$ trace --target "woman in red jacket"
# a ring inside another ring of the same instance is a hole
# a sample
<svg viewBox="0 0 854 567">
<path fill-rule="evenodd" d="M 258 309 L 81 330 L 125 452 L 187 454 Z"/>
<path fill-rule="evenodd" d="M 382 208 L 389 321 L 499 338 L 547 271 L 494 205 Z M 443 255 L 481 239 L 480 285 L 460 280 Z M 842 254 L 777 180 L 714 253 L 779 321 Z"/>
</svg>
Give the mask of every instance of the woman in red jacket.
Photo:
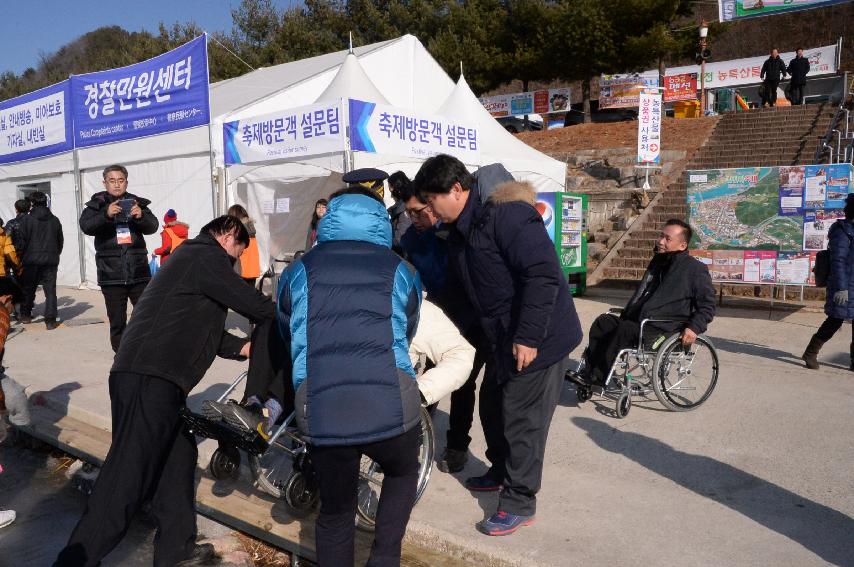
<svg viewBox="0 0 854 567">
<path fill-rule="evenodd" d="M 160 256 L 160 264 L 162 265 L 178 246 L 188 238 L 189 225 L 177 220 L 177 214 L 173 209 L 169 209 L 164 216 L 164 228 L 161 234 L 162 242 L 162 246 L 153 251 L 153 256 Z"/>
</svg>

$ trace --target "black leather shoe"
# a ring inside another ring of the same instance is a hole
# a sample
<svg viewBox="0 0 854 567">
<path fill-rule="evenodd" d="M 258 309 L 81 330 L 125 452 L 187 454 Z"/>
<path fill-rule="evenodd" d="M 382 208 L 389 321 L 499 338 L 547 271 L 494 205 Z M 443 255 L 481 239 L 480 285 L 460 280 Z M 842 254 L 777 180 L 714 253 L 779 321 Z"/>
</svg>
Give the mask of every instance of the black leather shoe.
<svg viewBox="0 0 854 567">
<path fill-rule="evenodd" d="M 49 330 L 53 330 L 59 327 L 60 324 L 54 319 L 49 319 L 45 320 L 46 329 Z"/>
<path fill-rule="evenodd" d="M 209 543 L 203 544 L 196 544 L 193 551 L 192 555 L 188 558 L 176 564 L 176 567 L 190 567 L 199 566 L 216 565 L 220 563 L 220 556 L 217 554 L 213 545 Z"/>
</svg>

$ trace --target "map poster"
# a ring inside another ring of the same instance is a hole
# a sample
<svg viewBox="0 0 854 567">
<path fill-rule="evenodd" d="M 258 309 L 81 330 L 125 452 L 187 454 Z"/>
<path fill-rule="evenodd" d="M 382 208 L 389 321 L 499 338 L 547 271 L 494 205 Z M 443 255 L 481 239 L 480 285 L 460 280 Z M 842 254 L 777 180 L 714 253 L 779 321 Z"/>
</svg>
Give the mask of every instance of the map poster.
<svg viewBox="0 0 854 567">
<path fill-rule="evenodd" d="M 814 165 L 805 167 L 805 182 L 804 209 L 823 209 L 826 205 L 826 166 Z"/>
<path fill-rule="evenodd" d="M 692 257 L 694 257 L 709 268 L 711 268 L 712 263 L 713 259 L 713 251 L 709 250 L 690 250 L 689 252 Z"/>
<path fill-rule="evenodd" d="M 847 164 L 833 164 L 826 166 L 826 208 L 840 208 L 844 207 L 846 198 L 849 191 L 850 179 L 850 166 Z"/>
<path fill-rule="evenodd" d="M 776 168 L 766 167 L 689 171 L 688 178 L 687 197 L 690 223 L 695 234 L 690 247 L 700 249 L 767 250 L 800 250 L 803 239 L 803 216 L 784 216 L 780 214 L 780 175 Z"/>
<path fill-rule="evenodd" d="M 807 285 L 810 271 L 810 254 L 802 252 L 779 252 L 777 260 L 777 284 Z"/>
<path fill-rule="evenodd" d="M 842 209 L 817 209 L 813 211 L 807 211 L 804 216 L 804 233 L 803 250 L 808 251 L 817 251 L 826 249 L 828 242 L 828 233 L 833 223 L 839 219 L 844 219 L 844 214 Z"/>
<path fill-rule="evenodd" d="M 782 216 L 801 216 L 803 213 L 803 198 L 805 179 L 805 168 L 802 166 L 785 166 L 779 168 L 780 176 L 780 201 L 779 214 Z"/>
<path fill-rule="evenodd" d="M 710 274 L 713 282 L 742 282 L 744 279 L 744 252 L 740 250 L 713 250 L 712 264 L 710 268 Z"/>
</svg>

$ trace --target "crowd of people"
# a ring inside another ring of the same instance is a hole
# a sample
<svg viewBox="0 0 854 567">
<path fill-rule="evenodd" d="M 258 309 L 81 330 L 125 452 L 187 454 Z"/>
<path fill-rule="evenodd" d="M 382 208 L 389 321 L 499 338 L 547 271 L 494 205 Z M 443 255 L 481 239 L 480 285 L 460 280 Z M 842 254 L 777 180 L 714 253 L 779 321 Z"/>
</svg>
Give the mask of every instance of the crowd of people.
<svg viewBox="0 0 854 567">
<path fill-rule="evenodd" d="M 470 492 L 497 491 L 497 509 L 475 527 L 489 536 L 508 535 L 535 521 L 549 429 L 569 365 L 569 354 L 582 342 L 582 329 L 567 282 L 535 204 L 536 194 L 531 184 L 517 181 L 498 163 L 471 172 L 455 157 L 440 155 L 426 160 L 413 180 L 398 171 L 388 179 L 394 206 L 384 207 L 385 171 L 366 169 L 346 173 L 343 188 L 316 203 L 306 236 L 306 251 L 283 272 L 274 302 L 253 285 L 261 273 L 253 224 L 245 209 L 237 204 L 189 238 L 189 228 L 171 208 L 163 217 L 159 268 L 152 279 L 144 236 L 156 233 L 159 225 L 145 198 L 128 193 L 128 170 L 119 164 L 103 170 L 104 191 L 93 195 L 80 216 L 80 230 L 94 238 L 99 282 L 107 309 L 114 359 L 109 378 L 113 440 L 84 512 L 55 565 L 97 565 L 122 539 L 134 514 L 148 501 L 159 526 L 154 542 L 154 565 L 204 565 L 215 555 L 211 546 L 196 543 L 194 480 L 197 456 L 196 441 L 183 425 L 178 412 L 217 356 L 249 361 L 249 374 L 242 402 L 204 402 L 204 414 L 236 426 L 268 433 L 280 415 L 294 411 L 299 432 L 308 444 L 322 502 L 315 526 L 319 565 L 352 565 L 359 461 L 364 454 L 378 463 L 384 475 L 369 566 L 396 565 L 417 489 L 421 410 L 450 394 L 450 419 L 439 469 L 456 474 L 467 466 L 479 382 L 479 419 L 487 445 L 488 470 L 464 480 Z M 686 346 L 704 331 L 714 315 L 714 293 L 707 269 L 686 253 L 692 230 L 682 221 L 670 220 L 663 227 L 656 256 L 621 318 L 592 324 L 584 380 L 600 385 L 618 350 L 637 341 L 640 318 L 664 317 L 686 321 L 654 332 L 679 331 Z M 32 312 L 31 288 L 40 283 L 53 294 L 63 231 L 41 196 L 33 194 L 5 236 L 18 253 L 4 255 L 25 283 L 20 296 L 22 318 Z M 249 319 L 254 329 L 250 337 L 238 337 L 224 328 L 229 309 Z M 46 301 L 46 310 L 56 322 L 55 299 Z M 128 322 L 127 301 L 135 307 Z"/>
</svg>

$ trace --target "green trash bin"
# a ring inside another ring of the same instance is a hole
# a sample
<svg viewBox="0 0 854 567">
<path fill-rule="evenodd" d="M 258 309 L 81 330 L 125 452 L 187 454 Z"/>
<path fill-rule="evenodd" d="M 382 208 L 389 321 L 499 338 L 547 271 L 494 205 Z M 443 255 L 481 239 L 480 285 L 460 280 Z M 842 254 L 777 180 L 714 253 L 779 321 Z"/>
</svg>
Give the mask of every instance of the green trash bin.
<svg viewBox="0 0 854 567">
<path fill-rule="evenodd" d="M 735 90 L 731 88 L 720 88 L 715 90 L 715 111 L 720 114 L 726 112 L 730 112 L 735 110 Z"/>
</svg>

